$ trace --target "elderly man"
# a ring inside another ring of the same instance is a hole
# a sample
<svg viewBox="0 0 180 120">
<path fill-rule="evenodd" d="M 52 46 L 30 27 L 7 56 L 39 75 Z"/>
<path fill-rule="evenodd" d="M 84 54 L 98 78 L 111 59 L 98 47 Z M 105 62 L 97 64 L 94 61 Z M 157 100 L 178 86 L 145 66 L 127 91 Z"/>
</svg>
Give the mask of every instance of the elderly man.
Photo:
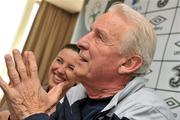
<svg viewBox="0 0 180 120">
<path fill-rule="evenodd" d="M 0 84 L 6 94 L 11 112 L 11 118 L 15 119 L 36 120 L 46 120 L 50 119 L 55 120 L 174 120 L 174 117 L 166 105 L 152 90 L 145 88 L 145 83 L 146 81 L 142 76 L 146 74 L 152 61 L 155 50 L 156 42 L 155 34 L 153 28 L 145 18 L 135 11 L 123 4 L 115 4 L 110 8 L 108 12 L 100 16 L 96 20 L 91 26 L 91 31 L 80 39 L 77 46 L 81 49 L 80 54 L 81 59 L 78 65 L 75 67 L 74 72 L 78 80 L 81 84 L 71 88 L 66 94 L 63 100 L 58 105 L 55 113 L 53 113 L 50 117 L 44 112 L 65 94 L 66 90 L 62 89 L 66 86 L 66 81 L 60 84 L 48 93 L 43 91 L 38 81 L 37 68 L 33 54 L 28 51 L 24 53 L 25 62 L 23 62 L 21 55 L 17 50 L 13 50 L 14 64 L 10 55 L 6 55 L 5 58 L 11 83 L 9 86 L 1 80 Z M 67 70 L 67 74 L 70 81 L 73 74 Z"/>
</svg>

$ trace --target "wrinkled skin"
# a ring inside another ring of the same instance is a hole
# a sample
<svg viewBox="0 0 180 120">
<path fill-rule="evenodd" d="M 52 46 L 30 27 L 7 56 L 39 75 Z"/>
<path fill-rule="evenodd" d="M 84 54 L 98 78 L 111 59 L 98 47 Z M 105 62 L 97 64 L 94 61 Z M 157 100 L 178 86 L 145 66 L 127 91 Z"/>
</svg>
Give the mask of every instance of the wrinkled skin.
<svg viewBox="0 0 180 120">
<path fill-rule="evenodd" d="M 13 53 L 14 63 L 12 58 L 8 53 L 5 57 L 6 66 L 7 66 L 8 75 L 10 79 L 10 83 L 9 85 L 2 80 L 2 78 L 0 78 L 0 86 L 3 90 L 7 98 L 7 101 L 9 109 L 11 114 L 11 118 L 14 120 L 21 120 L 29 116 L 30 115 L 47 111 L 52 106 L 57 103 L 58 100 L 63 97 L 65 93 L 70 86 L 69 85 L 69 81 L 65 81 L 59 84 L 52 89 L 47 93 L 42 87 L 38 76 L 38 70 L 36 62 L 35 57 L 32 52 L 28 51 L 25 52 L 23 56 L 21 56 L 20 52 L 17 50 L 13 50 Z"/>
</svg>

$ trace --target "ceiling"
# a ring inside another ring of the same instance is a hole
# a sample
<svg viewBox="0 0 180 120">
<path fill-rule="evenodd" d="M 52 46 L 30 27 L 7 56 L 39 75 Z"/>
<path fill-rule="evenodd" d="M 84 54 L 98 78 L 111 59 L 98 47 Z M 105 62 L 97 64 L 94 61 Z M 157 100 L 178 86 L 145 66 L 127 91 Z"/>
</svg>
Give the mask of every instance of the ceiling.
<svg viewBox="0 0 180 120">
<path fill-rule="evenodd" d="M 85 0 L 45 0 L 48 1 L 50 3 L 55 5 L 69 12 L 73 13 L 80 12 L 81 9 L 83 5 L 84 1 Z"/>
</svg>

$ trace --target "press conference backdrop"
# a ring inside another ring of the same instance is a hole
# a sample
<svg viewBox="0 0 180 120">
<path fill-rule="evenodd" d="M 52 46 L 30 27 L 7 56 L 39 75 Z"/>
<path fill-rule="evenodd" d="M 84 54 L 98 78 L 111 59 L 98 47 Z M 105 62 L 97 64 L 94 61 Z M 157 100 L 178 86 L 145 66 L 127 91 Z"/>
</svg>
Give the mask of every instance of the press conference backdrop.
<svg viewBox="0 0 180 120">
<path fill-rule="evenodd" d="M 155 89 L 160 98 L 161 96 L 173 112 L 177 120 L 180 120 L 180 0 L 123 0 L 89 0 L 91 1 L 86 1 L 85 5 L 80 15 L 76 29 L 71 42 L 76 42 L 82 35 L 89 31 L 89 25 L 94 21 L 96 17 L 104 12 L 113 2 L 117 1 L 121 1 L 130 6 L 134 9 L 139 12 L 143 15 L 154 25 L 154 29 L 157 35 L 157 47 L 153 62 L 150 69 L 150 73 L 145 76 L 149 80 L 146 86 Z"/>
<path fill-rule="evenodd" d="M 156 90 L 159 95 L 162 96 L 165 101 L 170 108 L 174 113 L 175 117 L 176 115 L 177 120 L 180 120 L 180 0 L 138 0 L 134 1 L 130 0 L 125 0 L 126 5 L 127 4 L 144 15 L 154 26 L 157 36 L 157 48 L 151 68 L 150 74 L 145 77 L 149 79 L 147 86 L 152 88 Z"/>
</svg>

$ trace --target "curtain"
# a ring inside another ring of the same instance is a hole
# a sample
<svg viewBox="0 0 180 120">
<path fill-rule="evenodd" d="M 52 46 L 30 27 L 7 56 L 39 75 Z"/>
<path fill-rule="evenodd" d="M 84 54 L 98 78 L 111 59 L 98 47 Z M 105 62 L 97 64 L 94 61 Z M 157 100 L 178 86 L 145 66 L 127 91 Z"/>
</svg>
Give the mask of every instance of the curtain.
<svg viewBox="0 0 180 120">
<path fill-rule="evenodd" d="M 42 85 L 46 85 L 48 81 L 47 80 L 47 76 L 49 67 L 52 61 L 59 51 L 65 44 L 70 43 L 70 42 L 74 29 L 78 15 L 78 13 L 75 14 L 69 13 L 45 1 L 44 0 L 41 4 L 37 14 L 34 21 L 28 37 L 24 47 L 22 51 L 29 50 L 33 51 L 36 57 L 37 63 L 39 70 L 39 77 L 41 81 Z M 0 105 L 0 109 L 4 109 L 3 108 L 2 106 L 6 106 L 7 105 L 3 105 L 5 98 L 3 98 Z"/>
<path fill-rule="evenodd" d="M 37 62 L 39 70 L 39 76 L 42 84 L 45 84 L 47 79 L 47 74 L 49 66 L 53 59 L 58 53 L 59 51 L 65 44 L 70 43 L 71 38 L 74 30 L 74 26 L 75 26 L 78 14 L 72 14 L 65 11 L 47 2 L 43 1 L 40 7 L 36 17 L 29 35 L 26 43 L 23 50 L 29 50 L 33 51 L 36 57 Z"/>
</svg>

